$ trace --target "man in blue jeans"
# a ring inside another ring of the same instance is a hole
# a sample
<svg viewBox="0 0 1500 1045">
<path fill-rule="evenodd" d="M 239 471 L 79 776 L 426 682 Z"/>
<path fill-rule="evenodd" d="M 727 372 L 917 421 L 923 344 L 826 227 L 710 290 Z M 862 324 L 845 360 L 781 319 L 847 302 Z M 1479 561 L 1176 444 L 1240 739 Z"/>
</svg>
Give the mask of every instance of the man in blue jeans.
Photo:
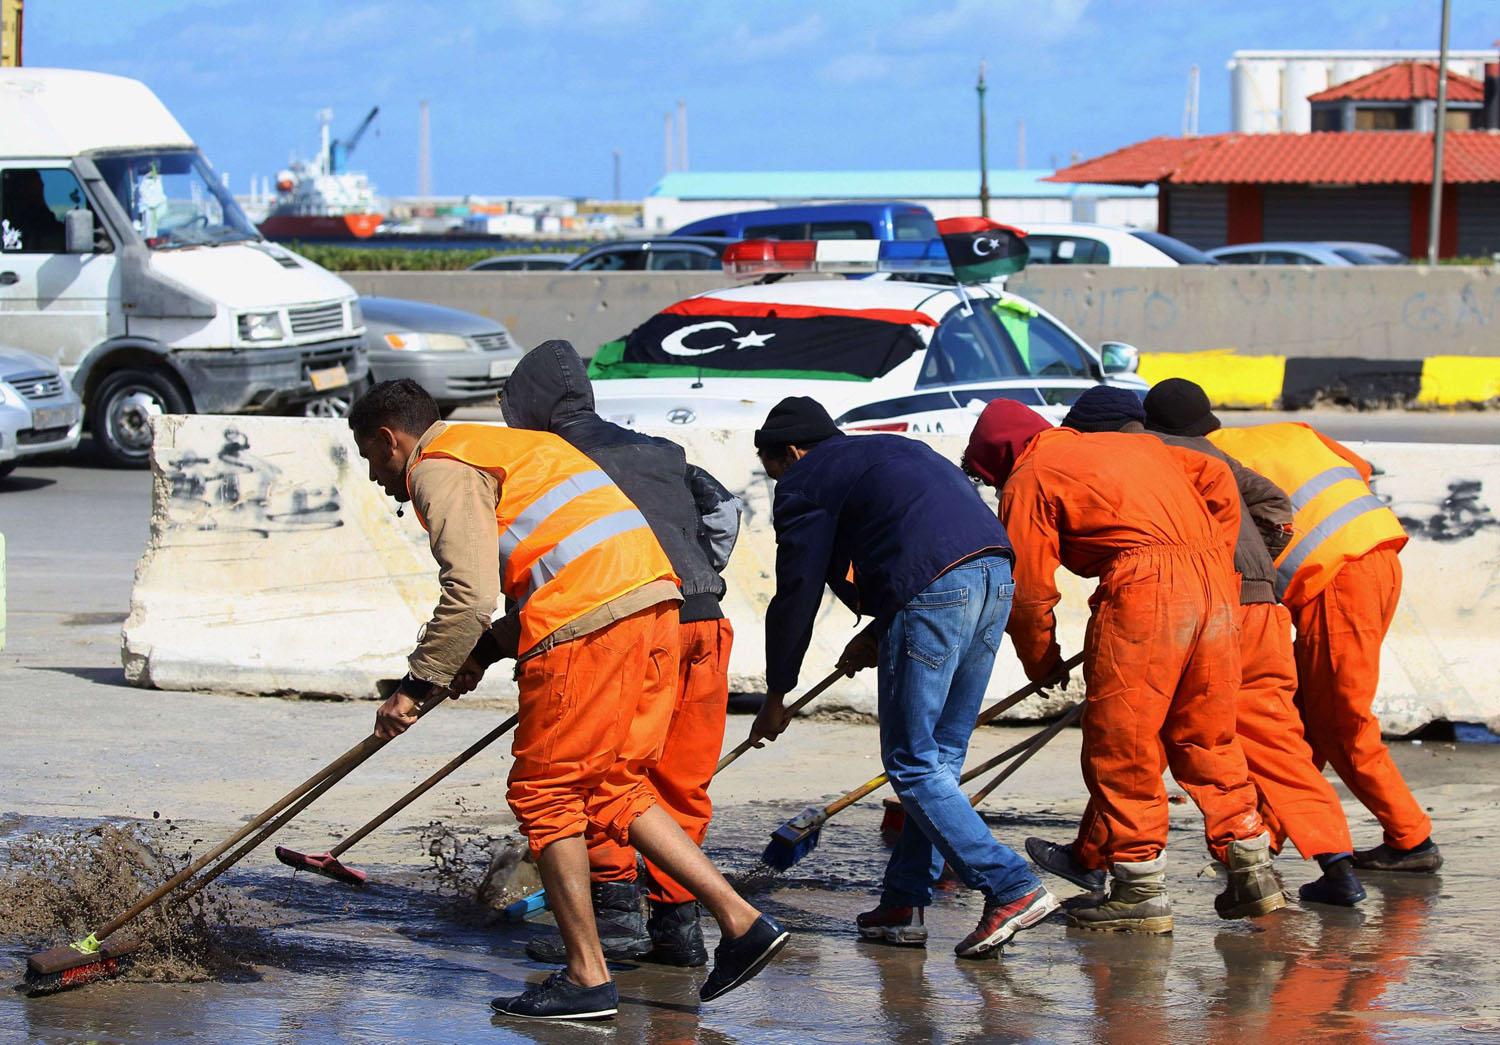
<svg viewBox="0 0 1500 1045">
<path fill-rule="evenodd" d="M 1037 925 L 1059 906 L 1022 858 L 995 839 L 959 787 L 958 777 L 1011 608 L 1013 556 L 1005 530 L 962 471 L 923 444 L 897 435 L 843 436 L 820 404 L 801 396 L 779 402 L 755 435 L 756 450 L 769 477 L 778 482 L 772 510 L 777 537 L 777 588 L 766 614 L 767 698 L 751 731 L 757 739 L 774 740 L 785 728 L 784 696 L 795 687 L 826 583 L 852 611 L 874 618 L 848 645 L 838 664 L 847 673 L 877 665 L 882 762 L 907 816 L 886 871 L 880 905 L 856 919 L 861 936 L 894 944 L 925 946 L 924 911 L 945 861 L 967 886 L 983 891 L 986 906 L 977 928 L 954 948 L 960 957 L 987 958 L 1020 931 Z"/>
</svg>

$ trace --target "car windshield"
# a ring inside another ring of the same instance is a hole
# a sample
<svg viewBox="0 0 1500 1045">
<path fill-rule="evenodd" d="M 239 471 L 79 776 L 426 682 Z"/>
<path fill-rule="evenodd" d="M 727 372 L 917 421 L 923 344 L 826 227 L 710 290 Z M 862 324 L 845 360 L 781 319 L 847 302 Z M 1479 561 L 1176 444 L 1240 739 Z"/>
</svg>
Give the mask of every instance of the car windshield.
<svg viewBox="0 0 1500 1045">
<path fill-rule="evenodd" d="M 1092 362 L 1071 337 L 1033 307 L 1017 299 L 977 300 L 950 310 L 936 330 L 917 381 L 918 387 L 980 382 L 1027 377 L 1094 378 Z"/>
<path fill-rule="evenodd" d="M 134 227 L 149 248 L 160 249 L 200 246 L 261 238 L 198 151 L 172 150 L 101 156 L 95 162 L 109 187 L 131 219 Z"/>
<path fill-rule="evenodd" d="M 1213 265 L 1219 262 L 1202 251 L 1180 240 L 1157 232 L 1132 230 L 1131 235 L 1159 250 L 1178 263 L 1184 265 Z"/>
</svg>

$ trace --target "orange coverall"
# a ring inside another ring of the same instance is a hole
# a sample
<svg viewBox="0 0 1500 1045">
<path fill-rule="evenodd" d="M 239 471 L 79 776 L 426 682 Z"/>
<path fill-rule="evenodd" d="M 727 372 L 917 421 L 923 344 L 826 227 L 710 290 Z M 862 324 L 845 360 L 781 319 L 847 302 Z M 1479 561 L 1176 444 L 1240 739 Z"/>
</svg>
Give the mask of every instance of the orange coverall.
<svg viewBox="0 0 1500 1045">
<path fill-rule="evenodd" d="M 726 727 L 729 663 L 733 634 L 729 619 L 723 618 L 678 624 L 681 644 L 671 721 L 658 762 L 647 771 L 647 779 L 658 801 L 696 845 L 702 846 L 713 813 L 707 787 L 716 767 Z M 636 853 L 605 833 L 589 834 L 590 873 L 594 881 L 632 881 L 636 879 Z M 693 901 L 695 896 L 647 859 L 650 880 L 646 885 L 647 897 L 659 903 L 678 904 Z"/>
<path fill-rule="evenodd" d="M 1062 564 L 1077 575 L 1099 577 L 1085 644 L 1088 707 L 1083 719 L 1082 767 L 1091 800 L 1073 849 L 1076 860 L 1089 869 L 1154 860 L 1167 842 L 1168 806 L 1162 775 L 1167 766 L 1202 811 L 1209 852 L 1223 861 L 1230 841 L 1253 839 L 1265 830 L 1236 736 L 1235 696 L 1240 676 L 1232 552 L 1238 531 L 1239 495 L 1229 468 L 1217 459 L 1140 435 L 1054 429 L 1036 435 L 1021 454 L 1000 498 L 1000 514 L 1016 552 L 1016 597 L 1007 629 L 1030 678 L 1044 678 L 1061 659 L 1055 636 L 1056 568 Z"/>
</svg>

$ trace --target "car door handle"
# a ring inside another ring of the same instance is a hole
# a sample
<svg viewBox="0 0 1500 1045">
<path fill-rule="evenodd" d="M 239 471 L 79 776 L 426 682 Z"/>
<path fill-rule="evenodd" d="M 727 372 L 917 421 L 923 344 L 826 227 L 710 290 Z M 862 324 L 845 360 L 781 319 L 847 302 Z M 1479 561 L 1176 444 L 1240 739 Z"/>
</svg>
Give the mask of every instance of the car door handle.
<svg viewBox="0 0 1500 1045">
<path fill-rule="evenodd" d="M 13 285 L 19 282 L 19 277 L 17 273 L 13 271 L 0 272 L 0 285 Z"/>
</svg>

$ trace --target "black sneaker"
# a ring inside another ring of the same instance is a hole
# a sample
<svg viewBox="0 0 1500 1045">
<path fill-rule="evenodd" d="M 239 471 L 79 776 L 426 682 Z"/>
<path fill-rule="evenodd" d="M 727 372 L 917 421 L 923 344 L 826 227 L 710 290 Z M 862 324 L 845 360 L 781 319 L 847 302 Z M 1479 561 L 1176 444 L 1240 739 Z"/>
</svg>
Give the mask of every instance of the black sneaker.
<svg viewBox="0 0 1500 1045">
<path fill-rule="evenodd" d="M 634 961 L 643 958 L 651 949 L 652 944 L 640 906 L 640 892 L 636 882 L 604 882 L 591 885 L 591 896 L 597 932 L 605 958 L 614 961 Z M 551 933 L 532 937 L 525 945 L 525 952 L 532 960 L 547 964 L 566 964 L 567 956 L 560 933 Z"/>
<path fill-rule="evenodd" d="M 1383 843 L 1371 849 L 1354 852 L 1353 859 L 1354 866 L 1362 870 L 1414 874 L 1434 874 L 1443 866 L 1443 859 L 1437 845 L 1429 839 L 1410 849 L 1402 849 Z"/>
<path fill-rule="evenodd" d="M 1335 906 L 1352 907 L 1366 899 L 1366 892 L 1355 874 L 1352 859 L 1344 858 L 1335 861 L 1328 865 L 1319 879 L 1302 885 L 1299 889 L 1299 897 L 1303 902 Z"/>
<path fill-rule="evenodd" d="M 652 946 L 644 960 L 656 963 L 682 967 L 701 967 L 707 963 L 707 953 L 699 921 L 700 916 L 699 905 L 696 901 L 674 904 L 651 901 L 647 930 Z"/>
<path fill-rule="evenodd" d="M 1102 892 L 1108 884 L 1105 870 L 1090 870 L 1079 865 L 1075 859 L 1070 845 L 1061 845 L 1036 837 L 1028 837 L 1025 842 L 1025 848 L 1032 861 L 1040 868 L 1091 892 Z"/>
<path fill-rule="evenodd" d="M 717 998 L 735 989 L 754 977 L 786 944 L 790 934 L 769 916 L 761 915 L 748 931 L 738 938 L 722 940 L 716 948 L 714 966 L 700 990 L 700 1000 L 706 1002 Z"/>
<path fill-rule="evenodd" d="M 618 1012 L 618 993 L 613 981 L 591 988 L 580 987 L 567 977 L 565 970 L 559 970 L 540 983 L 530 985 L 522 994 L 511 998 L 494 998 L 490 1005 L 497 1014 L 524 1019 L 563 1021 L 570 1020 L 611 1020 Z"/>
</svg>

